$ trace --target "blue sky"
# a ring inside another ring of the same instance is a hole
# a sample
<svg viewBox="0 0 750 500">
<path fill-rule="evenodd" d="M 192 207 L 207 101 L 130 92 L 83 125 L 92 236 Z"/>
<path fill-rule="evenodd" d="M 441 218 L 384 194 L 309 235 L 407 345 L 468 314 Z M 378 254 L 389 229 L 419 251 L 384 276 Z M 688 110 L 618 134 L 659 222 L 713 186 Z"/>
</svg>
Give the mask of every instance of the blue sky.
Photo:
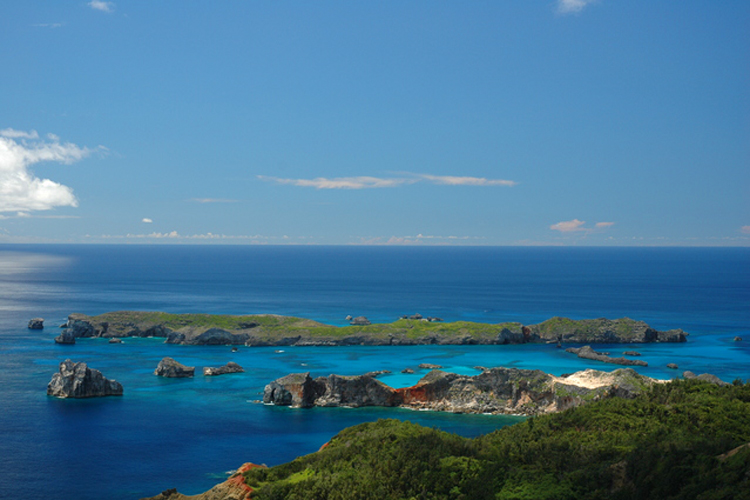
<svg viewBox="0 0 750 500">
<path fill-rule="evenodd" d="M 87 1 L 30 1 L 0 4 L 0 242 L 302 244 L 604 245 L 750 245 L 750 2 L 573 0 L 462 2 Z"/>
</svg>

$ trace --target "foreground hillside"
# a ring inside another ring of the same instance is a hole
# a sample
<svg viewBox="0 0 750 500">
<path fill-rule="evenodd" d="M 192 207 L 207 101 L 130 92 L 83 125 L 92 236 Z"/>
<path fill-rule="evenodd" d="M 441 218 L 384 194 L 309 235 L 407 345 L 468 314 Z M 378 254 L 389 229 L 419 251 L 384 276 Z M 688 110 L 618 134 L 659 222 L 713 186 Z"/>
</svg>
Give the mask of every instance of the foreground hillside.
<svg viewBox="0 0 750 500">
<path fill-rule="evenodd" d="M 693 379 L 655 385 L 636 399 L 611 398 L 560 413 L 533 418 L 473 440 L 399 421 L 385 420 L 359 425 L 340 432 L 320 451 L 270 469 L 246 465 L 228 481 L 203 494 L 188 498 L 172 490 L 152 498 L 156 500 L 170 499 L 223 500 L 244 498 L 265 499 L 588 499 L 750 499 L 750 384 L 738 384 L 722 387 Z"/>
</svg>

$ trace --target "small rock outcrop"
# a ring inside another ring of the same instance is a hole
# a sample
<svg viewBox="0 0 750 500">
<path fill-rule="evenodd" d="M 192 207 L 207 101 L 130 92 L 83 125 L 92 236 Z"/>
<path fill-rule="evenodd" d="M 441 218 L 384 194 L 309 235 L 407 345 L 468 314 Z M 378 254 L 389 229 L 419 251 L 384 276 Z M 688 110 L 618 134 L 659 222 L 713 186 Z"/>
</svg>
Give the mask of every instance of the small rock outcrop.
<svg viewBox="0 0 750 500">
<path fill-rule="evenodd" d="M 32 318 L 28 323 L 28 328 L 37 330 L 39 329 L 43 329 L 44 327 L 43 322 L 44 324 L 44 319 L 42 318 Z"/>
<path fill-rule="evenodd" d="M 622 353 L 624 354 L 622 355 L 629 356 L 641 356 L 641 353 L 636 351 L 626 351 Z"/>
<path fill-rule="evenodd" d="M 430 370 L 441 369 L 444 367 L 442 366 L 437 364 L 423 363 L 422 363 L 417 366 L 421 369 L 428 369 Z"/>
<path fill-rule="evenodd" d="M 607 363 L 622 365 L 639 366 L 648 366 L 647 362 L 639 360 L 634 360 L 621 357 L 614 358 L 607 355 L 608 354 L 597 352 L 589 346 L 584 346 L 580 348 L 569 348 L 565 350 L 567 352 L 575 354 L 580 358 L 604 362 Z"/>
<path fill-rule="evenodd" d="M 742 337 L 738 336 L 735 336 L 733 340 L 735 342 L 741 342 L 743 340 Z"/>
<path fill-rule="evenodd" d="M 194 376 L 195 367 L 189 367 L 182 364 L 169 357 L 164 357 L 159 363 L 154 373 L 155 375 L 170 378 L 185 378 Z"/>
<path fill-rule="evenodd" d="M 123 386 L 115 380 L 105 378 L 99 370 L 90 369 L 84 361 L 76 363 L 67 359 L 60 363 L 59 372 L 54 374 L 48 385 L 47 395 L 63 398 L 83 398 L 113 396 L 119 396 L 123 394 Z"/>
<path fill-rule="evenodd" d="M 371 323 L 366 317 L 362 316 L 359 316 L 354 318 L 350 321 L 350 325 L 357 326 L 366 326 L 371 324 Z"/>
<path fill-rule="evenodd" d="M 675 370 L 679 368 L 677 364 L 673 363 L 669 363 L 665 366 L 670 369 L 675 369 Z"/>
<path fill-rule="evenodd" d="M 228 362 L 227 364 L 221 367 L 203 367 L 203 376 L 214 376 L 232 373 L 239 373 L 244 372 L 244 369 L 238 364 L 234 362 Z"/>
<path fill-rule="evenodd" d="M 75 336 L 70 332 L 66 330 L 64 331 L 54 339 L 55 343 L 60 344 L 76 344 Z"/>
</svg>

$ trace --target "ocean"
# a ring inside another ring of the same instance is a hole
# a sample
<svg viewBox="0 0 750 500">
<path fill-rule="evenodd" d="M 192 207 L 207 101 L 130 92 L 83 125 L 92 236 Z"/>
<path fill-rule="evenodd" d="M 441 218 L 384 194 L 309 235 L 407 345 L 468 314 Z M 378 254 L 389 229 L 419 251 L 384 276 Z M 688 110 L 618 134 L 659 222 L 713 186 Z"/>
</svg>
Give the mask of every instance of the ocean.
<svg viewBox="0 0 750 500">
<path fill-rule="evenodd" d="M 374 322 L 390 322 L 405 314 L 419 313 L 454 321 L 538 323 L 556 315 L 577 319 L 630 317 L 643 320 L 658 329 L 682 328 L 690 334 L 687 343 L 597 347 L 613 353 L 635 348 L 650 365 L 636 370 L 648 376 L 670 379 L 686 371 L 715 374 L 727 381 L 750 378 L 750 248 L 347 247 L 235 246 L 0 245 L 0 498 L 27 499 L 49 496 L 58 499 L 139 499 L 173 487 L 186 494 L 204 492 L 246 461 L 276 465 L 315 451 L 344 427 L 381 418 L 397 418 L 473 437 L 523 420 L 513 416 L 457 415 L 384 408 L 334 408 L 294 409 L 259 405 L 266 383 L 288 373 L 308 371 L 314 376 L 392 370 L 380 380 L 396 387 L 412 385 L 426 372 L 416 368 L 421 363 L 435 363 L 457 373 L 476 374 L 475 366 L 537 368 L 558 375 L 587 368 L 611 370 L 617 366 L 582 360 L 552 345 L 478 346 L 240 348 L 235 354 L 226 346 L 181 346 L 164 344 L 162 339 L 127 339 L 121 344 L 109 344 L 106 339 L 80 339 L 72 347 L 53 343 L 69 313 L 97 314 L 118 310 L 243 314 L 268 313 L 304 317 L 343 326 L 347 315 L 364 315 Z M 83 400 L 61 400 L 45 396 L 47 383 L 65 358 L 84 362 L 124 384 L 124 396 Z M 246 373 L 188 379 L 163 379 L 152 374 L 159 360 L 166 355 L 199 369 L 235 361 L 244 367 Z M 45 330 L 29 330 L 26 323 L 33 317 L 45 318 Z M 414 375 L 400 374 L 404 368 L 417 369 Z M 679 370 L 667 369 L 666 363 L 678 363 Z"/>
</svg>

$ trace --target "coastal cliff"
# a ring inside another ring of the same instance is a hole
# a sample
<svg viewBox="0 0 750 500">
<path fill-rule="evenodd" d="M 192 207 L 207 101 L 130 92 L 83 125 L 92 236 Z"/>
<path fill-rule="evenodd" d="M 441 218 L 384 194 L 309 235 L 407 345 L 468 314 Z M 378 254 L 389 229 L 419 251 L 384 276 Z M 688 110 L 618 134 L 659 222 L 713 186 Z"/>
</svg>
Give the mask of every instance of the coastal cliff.
<svg viewBox="0 0 750 500">
<path fill-rule="evenodd" d="M 67 318 L 66 331 L 75 338 L 88 337 L 118 338 L 123 337 L 163 337 L 167 343 L 190 345 L 304 346 L 390 345 L 394 346 L 417 345 L 488 345 L 538 343 L 572 343 L 585 344 L 610 343 L 684 342 L 688 334 L 681 330 L 657 331 L 644 322 L 627 318 L 574 320 L 556 317 L 539 324 L 526 326 L 519 323 L 488 324 L 462 321 L 445 323 L 411 319 L 401 319 L 392 323 L 357 325 L 337 327 L 307 319 L 274 315 L 247 315 L 241 316 L 198 314 L 174 314 L 155 312 L 118 311 L 95 316 L 74 313 Z"/>
<path fill-rule="evenodd" d="M 631 369 L 619 369 L 610 373 L 590 369 L 562 377 L 556 377 L 538 370 L 525 370 L 513 368 L 490 368 L 475 376 L 467 376 L 435 370 L 431 371 L 413 387 L 395 389 L 377 380 L 369 374 L 354 376 L 331 375 L 327 377 L 312 378 L 309 373 L 291 374 L 269 383 L 264 390 L 263 403 L 308 408 L 313 406 L 330 407 L 344 406 L 349 407 L 376 406 L 434 410 L 458 413 L 483 413 L 536 415 L 556 412 L 610 396 L 632 398 L 654 384 L 655 380 L 641 375 Z"/>
</svg>

